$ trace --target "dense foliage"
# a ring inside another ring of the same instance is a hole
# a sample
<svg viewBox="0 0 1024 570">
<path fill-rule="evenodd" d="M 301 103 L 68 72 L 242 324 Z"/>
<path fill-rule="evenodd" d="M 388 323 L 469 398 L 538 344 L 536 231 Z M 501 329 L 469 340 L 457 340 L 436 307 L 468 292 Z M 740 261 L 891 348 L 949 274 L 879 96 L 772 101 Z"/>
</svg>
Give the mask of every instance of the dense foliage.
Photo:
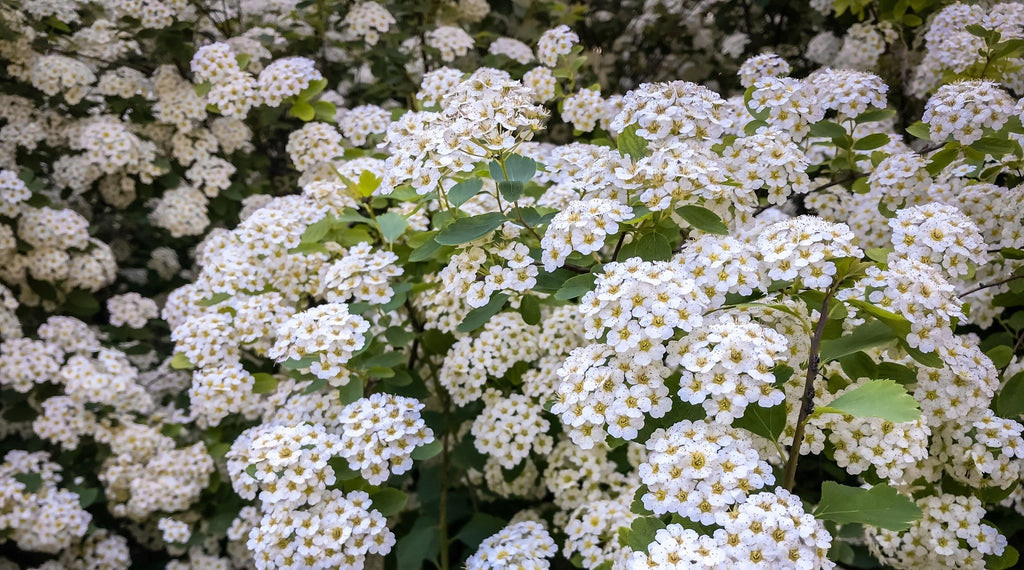
<svg viewBox="0 0 1024 570">
<path fill-rule="evenodd" d="M 0 21 L 0 569 L 273 568 L 1008 568 L 1016 566 L 1024 532 L 1024 4 L 930 0 L 663 0 L 575 3 L 523 0 L 356 1 L 323 0 L 2 0 Z"/>
</svg>

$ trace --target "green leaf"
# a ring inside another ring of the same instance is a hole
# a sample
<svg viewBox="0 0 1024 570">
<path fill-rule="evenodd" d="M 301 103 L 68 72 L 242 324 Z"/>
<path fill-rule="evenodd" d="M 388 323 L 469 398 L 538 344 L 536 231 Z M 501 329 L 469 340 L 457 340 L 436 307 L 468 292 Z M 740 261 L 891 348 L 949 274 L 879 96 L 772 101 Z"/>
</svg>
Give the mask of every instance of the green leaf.
<svg viewBox="0 0 1024 570">
<path fill-rule="evenodd" d="M 1000 249 L 1000 253 L 1004 258 L 1017 260 L 1024 259 L 1024 250 L 1023 250 L 1008 247 Z"/>
<path fill-rule="evenodd" d="M 905 131 L 916 138 L 926 141 L 930 141 L 930 130 L 927 124 L 920 121 L 918 121 L 910 125 Z"/>
<path fill-rule="evenodd" d="M 869 314 L 890 327 L 897 335 L 906 336 L 910 331 L 910 324 L 907 319 L 897 314 L 879 307 L 868 302 L 856 299 L 848 299 L 846 303 L 860 310 Z"/>
<path fill-rule="evenodd" d="M 867 151 L 881 147 L 889 143 L 889 135 L 882 133 L 874 133 L 866 136 L 854 142 L 853 147 L 854 150 Z"/>
<path fill-rule="evenodd" d="M 447 191 L 447 197 L 450 204 L 455 207 L 459 207 L 479 192 L 482 188 L 483 184 L 483 180 L 478 178 L 475 178 L 458 183 Z"/>
<path fill-rule="evenodd" d="M 870 248 L 865 251 L 866 256 L 870 259 L 879 263 L 887 263 L 888 256 L 894 249 L 886 247 L 888 248 Z"/>
<path fill-rule="evenodd" d="M 353 376 L 346 384 L 338 388 L 341 403 L 346 405 L 354 402 L 362 398 L 364 394 L 363 386 L 363 382 L 361 378 Z"/>
<path fill-rule="evenodd" d="M 743 129 L 745 135 L 750 136 L 755 135 L 760 128 L 768 126 L 767 122 L 763 120 L 756 120 L 748 122 Z M 764 110 L 767 112 L 767 109 Z"/>
<path fill-rule="evenodd" d="M 409 262 L 415 262 L 424 261 L 433 257 L 436 252 L 444 246 L 438 243 L 435 238 L 437 231 L 431 231 L 429 239 L 428 239 L 421 245 L 412 251 L 409 256 Z"/>
<path fill-rule="evenodd" d="M 813 136 L 834 139 L 846 137 L 848 133 L 844 127 L 832 121 L 824 120 L 813 124 L 810 128 L 810 134 Z"/>
<path fill-rule="evenodd" d="M 363 171 L 360 176 L 355 186 L 355 190 L 361 197 L 369 197 L 377 190 L 382 180 L 370 171 Z"/>
<path fill-rule="evenodd" d="M 879 378 L 877 365 L 872 358 L 862 351 L 858 351 L 843 357 L 839 359 L 842 369 L 846 376 L 852 380 L 856 380 L 862 378 Z"/>
<path fill-rule="evenodd" d="M 835 399 L 826 406 L 816 408 L 814 414 L 831 413 L 848 414 L 857 417 L 876 417 L 897 423 L 917 420 L 921 417 L 919 403 L 907 392 L 905 388 L 892 380 L 871 380 Z"/>
<path fill-rule="evenodd" d="M 559 290 L 555 294 L 555 298 L 559 300 L 569 300 L 581 296 L 594 289 L 594 285 L 596 280 L 596 275 L 589 273 L 576 276 L 566 280 Z"/>
<path fill-rule="evenodd" d="M 313 106 L 305 100 L 297 100 L 292 106 L 289 111 L 289 115 L 297 118 L 305 122 L 313 120 L 316 116 L 316 112 Z"/>
<path fill-rule="evenodd" d="M 495 160 L 488 163 L 488 170 L 492 179 L 498 182 L 509 181 L 505 173 L 502 169 L 501 163 Z"/>
<path fill-rule="evenodd" d="M 529 227 L 537 227 L 549 223 L 559 211 L 547 208 L 519 207 L 517 205 L 516 211 L 522 219 L 522 223 Z"/>
<path fill-rule="evenodd" d="M 312 103 L 315 112 L 316 118 L 326 122 L 334 123 L 334 122 L 337 109 L 335 104 L 328 101 L 319 100 Z"/>
<path fill-rule="evenodd" d="M 223 458 L 230 449 L 231 444 L 227 442 L 219 442 L 213 444 L 208 447 L 208 452 L 210 456 L 216 459 Z"/>
<path fill-rule="evenodd" d="M 476 549 L 482 541 L 503 529 L 506 525 L 506 521 L 500 518 L 481 512 L 476 512 L 452 539 L 462 541 L 466 545 L 471 549 Z"/>
<path fill-rule="evenodd" d="M 477 308 L 469 312 L 463 322 L 459 324 L 456 330 L 459 332 L 471 332 L 484 325 L 491 317 L 502 309 L 509 298 L 507 294 L 499 293 L 493 295 L 487 304 L 482 307 Z"/>
<path fill-rule="evenodd" d="M 1009 364 L 1013 357 L 1013 351 L 1011 347 L 1006 345 L 997 345 L 984 353 L 992 360 L 994 366 L 999 369 L 1005 368 Z"/>
<path fill-rule="evenodd" d="M 971 144 L 970 148 L 997 158 L 1004 156 L 1004 155 L 1014 153 L 1019 147 L 1016 142 L 1004 139 L 993 137 L 984 137 L 979 140 Z"/>
<path fill-rule="evenodd" d="M 100 306 L 93 294 L 82 289 L 75 289 L 67 295 L 65 305 L 70 313 L 75 316 L 83 318 L 92 316 L 100 311 Z"/>
<path fill-rule="evenodd" d="M 442 230 L 435 237 L 435 241 L 442 245 L 457 245 L 478 239 L 499 228 L 507 219 L 502 213 L 492 212 L 476 216 L 458 219 Z"/>
<path fill-rule="evenodd" d="M 331 215 L 324 218 L 307 226 L 300 239 L 300 243 L 319 243 L 326 237 L 332 226 L 333 222 Z"/>
<path fill-rule="evenodd" d="M 644 508 L 642 497 L 650 491 L 646 485 L 640 485 L 636 491 L 630 507 L 630 512 L 634 514 L 642 515 L 646 515 L 650 513 Z"/>
<path fill-rule="evenodd" d="M 923 365 L 928 367 L 937 368 L 944 366 L 944 362 L 940 356 L 935 352 L 925 353 L 916 348 L 910 347 L 902 337 L 898 339 L 900 347 L 910 355 L 914 360 Z"/>
<path fill-rule="evenodd" d="M 635 239 L 631 242 L 623 246 L 619 252 L 618 259 L 623 260 L 634 257 L 638 257 L 647 261 L 666 261 L 672 258 L 672 248 L 670 242 L 661 233 L 651 232 L 642 235 L 639 239 Z"/>
<path fill-rule="evenodd" d="M 666 528 L 665 523 L 658 518 L 654 517 L 639 517 L 634 520 L 630 526 L 628 546 L 634 551 L 646 553 L 650 544 L 654 542 L 657 531 Z"/>
<path fill-rule="evenodd" d="M 1012 545 L 1007 545 L 1001 556 L 987 555 L 984 557 L 985 563 L 986 570 L 1004 570 L 1016 567 L 1019 560 L 1019 553 Z"/>
<path fill-rule="evenodd" d="M 498 190 L 503 198 L 510 202 L 513 202 L 519 199 L 522 195 L 525 189 L 524 183 L 517 181 L 502 181 L 497 183 Z"/>
<path fill-rule="evenodd" d="M 300 100 L 307 100 L 313 97 L 322 91 L 326 87 L 328 82 L 327 79 L 322 78 L 309 82 L 307 87 L 300 92 L 297 97 Z"/>
<path fill-rule="evenodd" d="M 385 337 L 391 345 L 398 347 L 405 346 L 415 338 L 415 334 L 402 326 L 392 326 L 385 330 Z"/>
<path fill-rule="evenodd" d="M 936 176 L 947 166 L 959 156 L 959 149 L 956 145 L 951 145 L 931 155 L 929 163 L 926 165 L 926 169 L 931 176 Z"/>
<path fill-rule="evenodd" d="M 289 359 L 281 362 L 280 365 L 284 368 L 290 370 L 296 370 L 311 367 L 311 364 L 320 360 L 319 354 L 312 354 L 299 359 Z"/>
<path fill-rule="evenodd" d="M 616 138 L 616 145 L 617 149 L 621 155 L 631 157 L 634 161 L 647 156 L 647 151 L 648 141 L 637 135 L 636 132 L 639 128 L 639 124 L 631 124 L 624 129 Z"/>
<path fill-rule="evenodd" d="M 888 362 L 884 362 L 877 365 L 876 377 L 890 379 L 895 381 L 900 384 L 905 385 L 917 383 L 917 375 L 915 371 L 908 367 L 900 364 Z"/>
<path fill-rule="evenodd" d="M 397 541 L 395 546 L 397 567 L 402 568 L 417 569 L 422 567 L 424 561 L 436 561 L 439 550 L 440 541 L 439 532 L 436 519 L 429 518 L 421 516 L 410 531 Z"/>
<path fill-rule="evenodd" d="M 319 377 L 314 377 L 306 386 L 302 393 L 304 395 L 313 394 L 320 391 L 329 384 L 328 383 L 327 380 Z"/>
<path fill-rule="evenodd" d="M 370 223 L 371 219 L 365 216 L 364 216 L 354 209 L 350 208 L 345 208 L 340 215 L 335 216 L 335 221 L 342 222 L 355 222 Z"/>
<path fill-rule="evenodd" d="M 181 353 L 175 353 L 170 363 L 171 368 L 176 369 L 190 369 L 194 368 L 194 364 L 188 359 L 188 357 Z"/>
<path fill-rule="evenodd" d="M 714 234 L 723 235 L 728 235 L 728 228 L 717 214 L 706 208 L 694 205 L 681 206 L 677 211 L 680 216 L 693 226 L 703 231 Z"/>
<path fill-rule="evenodd" d="M 420 461 L 429 459 L 439 454 L 442 450 L 442 441 L 435 439 L 434 441 L 416 448 L 411 452 L 412 459 Z"/>
<path fill-rule="evenodd" d="M 518 182 L 525 183 L 531 180 L 536 172 L 537 163 L 533 159 L 516 154 L 512 154 L 505 159 L 505 169 L 508 175 L 508 180 Z"/>
<path fill-rule="evenodd" d="M 902 23 L 909 27 L 913 27 L 920 26 L 923 22 L 922 18 L 914 14 L 904 14 L 902 17 Z"/>
<path fill-rule="evenodd" d="M 278 380 L 275 376 L 267 373 L 253 373 L 254 383 L 252 391 L 255 394 L 265 394 L 273 392 L 277 388 Z"/>
<path fill-rule="evenodd" d="M 854 120 L 858 124 L 888 120 L 896 115 L 896 111 L 892 109 L 873 109 L 865 112 L 857 116 Z"/>
<path fill-rule="evenodd" d="M 1024 54 L 1024 40 L 1017 38 L 997 43 L 989 58 L 993 60 L 1004 58 L 1017 58 Z"/>
<path fill-rule="evenodd" d="M 884 323 L 876 321 L 870 321 L 855 328 L 851 333 L 836 339 L 823 340 L 821 344 L 820 359 L 823 364 L 856 352 L 865 350 L 885 344 L 895 339 L 892 329 Z"/>
<path fill-rule="evenodd" d="M 1009 418 L 1018 418 L 1024 415 L 1024 372 L 1019 372 L 1013 376 L 1005 383 L 996 400 L 995 410 L 1000 417 Z"/>
<path fill-rule="evenodd" d="M 911 499 L 898 493 L 895 489 L 883 483 L 868 489 L 846 486 L 830 481 L 823 482 L 820 503 L 813 513 L 816 518 L 841 524 L 858 523 L 895 531 L 907 530 L 913 522 L 921 517 L 921 511 Z"/>
<path fill-rule="evenodd" d="M 525 323 L 529 325 L 536 325 L 540 323 L 541 319 L 541 310 L 539 301 L 537 297 L 532 295 L 527 295 L 522 298 L 520 304 L 519 311 Z"/>
<path fill-rule="evenodd" d="M 196 304 L 202 307 L 209 307 L 214 306 L 232 297 L 230 293 L 216 293 L 207 298 L 200 301 Z"/>
<path fill-rule="evenodd" d="M 39 473 L 32 472 L 28 473 L 18 473 L 14 475 L 14 479 L 24 485 L 26 493 L 34 493 L 39 490 L 42 484 L 42 478 Z"/>
<path fill-rule="evenodd" d="M 965 25 L 964 29 L 970 33 L 970 34 L 983 39 L 986 39 L 990 36 L 991 32 L 983 26 L 976 24 Z"/>
<path fill-rule="evenodd" d="M 96 502 L 100 495 L 99 488 L 89 487 L 84 488 L 75 489 L 75 491 L 79 497 L 79 501 L 80 505 L 83 509 L 87 508 Z"/>
<path fill-rule="evenodd" d="M 744 429 L 750 432 L 776 442 L 786 426 L 786 405 L 782 403 L 767 409 L 753 403 L 747 407 L 743 416 L 733 421 L 733 426 Z"/>
<path fill-rule="evenodd" d="M 384 241 L 393 242 L 403 235 L 408 226 L 408 220 L 400 214 L 395 212 L 389 212 L 375 218 Z"/>
<path fill-rule="evenodd" d="M 370 496 L 373 508 L 378 511 L 385 517 L 391 516 L 401 512 L 407 502 L 408 498 L 407 494 L 401 490 L 389 487 L 383 487 L 371 493 Z"/>
</svg>

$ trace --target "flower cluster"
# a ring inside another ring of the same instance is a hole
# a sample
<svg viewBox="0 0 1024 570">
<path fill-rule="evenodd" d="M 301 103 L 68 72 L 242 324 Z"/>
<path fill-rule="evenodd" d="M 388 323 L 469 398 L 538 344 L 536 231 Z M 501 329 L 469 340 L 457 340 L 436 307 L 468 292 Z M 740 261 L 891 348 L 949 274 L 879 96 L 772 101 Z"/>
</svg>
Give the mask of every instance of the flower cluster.
<svg viewBox="0 0 1024 570">
<path fill-rule="evenodd" d="M 474 570 L 513 568 L 524 570 L 539 570 L 549 568 L 547 559 L 556 553 L 556 546 L 546 529 L 539 523 L 532 521 L 524 521 L 510 525 L 499 532 L 484 539 L 479 548 L 466 562 L 467 569 Z"/>
<path fill-rule="evenodd" d="M 667 429 L 656 430 L 646 444 L 650 456 L 638 469 L 641 480 L 648 490 L 641 498 L 645 508 L 656 514 L 675 513 L 694 521 L 706 525 L 725 520 L 732 505 L 744 502 L 750 492 L 774 483 L 775 478 L 769 465 L 760 458 L 747 433 L 713 422 L 684 420 Z"/>
<path fill-rule="evenodd" d="M 153 300 L 136 293 L 127 293 L 112 297 L 107 302 L 107 309 L 110 315 L 110 325 L 115 326 L 125 325 L 136 329 L 143 328 L 148 320 L 157 318 L 159 313 L 157 305 Z"/>
<path fill-rule="evenodd" d="M 419 412 L 425 405 L 411 398 L 378 393 L 358 400 L 346 407 L 339 418 L 342 434 L 337 454 L 346 459 L 351 469 L 359 470 L 364 478 L 372 484 L 384 483 L 391 473 L 400 474 L 412 468 L 412 459 L 410 455 L 414 448 L 434 442 L 434 433 L 425 424 Z"/>
<path fill-rule="evenodd" d="M 417 562 L 484 568 L 825 568 L 870 557 L 889 567 L 975 568 L 1013 558 L 1012 512 L 1024 513 L 1024 433 L 1019 406 L 1024 185 L 1021 172 L 1024 12 L 1021 3 L 902 3 L 894 10 L 810 0 L 813 18 L 768 2 L 604 2 L 588 13 L 553 2 L 491 7 L 486 0 L 418 3 L 172 0 L 43 0 L 0 8 L 5 79 L 0 94 L 0 428 L 5 451 L 0 474 L 0 566 L 123 570 L 142 561 L 170 568 L 359 568 Z M 865 510 L 849 525 L 850 498 L 883 490 L 898 511 L 923 513 L 900 532 Z M 909 70 L 904 82 L 885 85 L 893 69 Z"/>
<path fill-rule="evenodd" d="M 619 223 L 631 218 L 632 209 L 612 200 L 596 198 L 572 202 L 552 219 L 541 242 L 543 252 L 541 257 L 545 270 L 550 272 L 563 265 L 571 252 L 575 251 L 585 255 L 598 251 L 604 247 L 605 237 L 619 233 Z"/>
<path fill-rule="evenodd" d="M 466 336 L 455 343 L 448 352 L 438 378 L 457 405 L 462 406 L 479 399 L 484 393 L 483 387 L 489 377 L 502 377 L 516 362 L 534 360 L 540 355 L 541 349 L 536 340 L 541 330 L 535 325 L 527 325 L 517 313 L 502 313 L 489 320 L 477 337 Z"/>
<path fill-rule="evenodd" d="M 514 394 L 506 399 L 494 391 L 490 391 L 483 396 L 485 407 L 473 422 L 471 430 L 477 450 L 496 459 L 504 469 L 512 469 L 530 454 L 531 450 L 538 455 L 547 454 L 552 449 L 553 439 L 547 434 L 551 424 L 542 416 L 542 408 L 525 395 Z"/>
<path fill-rule="evenodd" d="M 328 303 L 291 316 L 277 331 L 277 340 L 268 352 L 268 356 L 279 361 L 310 359 L 308 363 L 302 362 L 299 367 L 309 369 L 312 374 L 337 386 L 348 384 L 349 376 L 343 365 L 365 344 L 364 334 L 369 328 L 369 323 L 359 315 L 349 314 L 348 305 L 341 303 Z"/>
<path fill-rule="evenodd" d="M 726 424 L 743 415 L 748 405 L 755 404 L 767 408 L 783 402 L 784 394 L 774 386 L 775 378 L 771 368 L 787 350 L 788 344 L 785 337 L 774 329 L 751 322 L 743 322 L 730 316 L 716 316 L 700 326 L 695 327 L 683 338 L 668 342 L 666 364 L 681 370 L 678 395 L 682 400 L 694 405 L 702 404 L 710 419 Z"/>
<path fill-rule="evenodd" d="M 558 63 L 558 57 L 568 55 L 571 51 L 573 46 L 579 42 L 579 36 L 575 33 L 566 25 L 562 25 L 555 28 L 545 31 L 538 40 L 537 47 L 537 56 L 540 63 L 549 67 L 555 67 Z"/>
<path fill-rule="evenodd" d="M 342 22 L 345 36 L 355 39 L 360 39 L 368 46 L 375 46 L 379 40 L 380 34 L 387 33 L 396 22 L 395 18 L 381 5 L 372 1 L 364 1 L 350 8 Z"/>
<path fill-rule="evenodd" d="M 1006 538 L 993 527 L 982 522 L 985 512 L 981 501 L 973 496 L 968 497 L 949 494 L 940 494 L 915 501 L 922 512 L 922 518 L 912 523 L 909 531 L 899 532 L 871 527 L 866 528 L 868 544 L 874 554 L 887 564 L 902 569 L 929 567 L 985 568 L 985 555 L 1000 555 L 1006 547 Z"/>
<path fill-rule="evenodd" d="M 630 511 L 631 494 L 625 493 L 616 498 L 587 502 L 579 506 L 572 511 L 565 526 L 566 539 L 563 552 L 568 559 L 578 555 L 584 568 L 594 569 L 608 562 L 614 563 L 623 559 L 628 555 L 629 550 L 615 538 L 608 538 L 619 528 L 628 528 L 637 515 Z"/>
<path fill-rule="evenodd" d="M 932 141 L 943 141 L 950 138 L 964 145 L 969 145 L 981 139 L 987 128 L 997 132 L 1014 113 L 1014 100 L 995 83 L 984 81 L 968 81 L 944 85 L 928 100 L 922 119 L 929 127 Z"/>
<path fill-rule="evenodd" d="M 399 257 L 393 253 L 382 250 L 374 251 L 368 243 L 361 242 L 346 251 L 342 258 L 322 267 L 317 294 L 332 303 L 342 303 L 353 297 L 356 301 L 363 301 L 378 304 L 387 304 L 395 292 L 389 284 L 390 279 L 402 275 L 403 269 L 395 264 Z"/>
<path fill-rule="evenodd" d="M 22 550 L 57 554 L 85 536 L 93 516 L 81 508 L 78 494 L 57 486 L 62 480 L 61 467 L 52 461 L 46 452 L 31 453 L 21 450 L 10 450 L 5 456 L 0 468 L 0 507 L 4 513 L 0 520 L 0 528 L 5 534 L 5 539 L 13 540 Z"/>
<path fill-rule="evenodd" d="M 932 203 L 900 210 L 895 218 L 888 221 L 892 231 L 892 243 L 896 254 L 907 259 L 918 260 L 940 266 L 953 276 L 966 275 L 970 270 L 970 264 L 978 266 L 987 262 L 986 243 L 979 230 L 972 220 L 954 207 L 938 203 Z"/>
</svg>

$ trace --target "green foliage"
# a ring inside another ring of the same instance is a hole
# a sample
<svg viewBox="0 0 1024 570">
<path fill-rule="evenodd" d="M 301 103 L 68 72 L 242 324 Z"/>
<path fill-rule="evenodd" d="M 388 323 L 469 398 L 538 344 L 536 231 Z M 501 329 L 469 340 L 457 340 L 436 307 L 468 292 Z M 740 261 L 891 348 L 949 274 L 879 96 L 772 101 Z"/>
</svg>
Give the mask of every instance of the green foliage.
<svg viewBox="0 0 1024 570">
<path fill-rule="evenodd" d="M 471 332 L 483 326 L 491 317 L 502 309 L 508 300 L 508 295 L 500 293 L 492 296 L 488 303 L 481 307 L 472 310 L 457 328 L 458 332 Z"/>
<path fill-rule="evenodd" d="M 642 158 L 648 154 L 647 141 L 635 133 L 640 125 L 633 124 L 624 129 L 616 138 L 617 149 L 623 156 L 627 156 L 635 160 Z"/>
<path fill-rule="evenodd" d="M 818 506 L 814 511 L 815 517 L 841 524 L 859 523 L 895 531 L 907 530 L 913 522 L 921 517 L 921 511 L 911 499 L 902 495 L 886 484 L 878 484 L 868 489 L 847 486 L 826 480 L 822 485 L 821 499 Z"/>
<path fill-rule="evenodd" d="M 816 408 L 815 414 L 836 413 L 846 414 L 856 417 L 876 417 L 895 422 L 913 421 L 919 419 L 921 414 L 918 402 L 908 393 L 904 387 L 891 380 L 871 380 L 845 393 L 833 400 L 826 406 Z"/>
<path fill-rule="evenodd" d="M 483 184 L 483 180 L 477 178 L 473 178 L 459 183 L 452 187 L 448 192 L 448 201 L 453 206 L 458 207 L 477 194 L 482 188 Z"/>
<path fill-rule="evenodd" d="M 457 219 L 448 226 L 440 231 L 434 238 L 437 243 L 443 245 L 457 245 L 478 239 L 487 235 L 499 227 L 506 221 L 506 217 L 500 213 L 492 212 L 487 214 Z"/>
<path fill-rule="evenodd" d="M 722 221 L 718 215 L 704 207 L 693 205 L 687 205 L 680 207 L 677 211 L 680 216 L 697 229 L 713 234 L 724 235 L 728 234 L 728 228 Z"/>
</svg>

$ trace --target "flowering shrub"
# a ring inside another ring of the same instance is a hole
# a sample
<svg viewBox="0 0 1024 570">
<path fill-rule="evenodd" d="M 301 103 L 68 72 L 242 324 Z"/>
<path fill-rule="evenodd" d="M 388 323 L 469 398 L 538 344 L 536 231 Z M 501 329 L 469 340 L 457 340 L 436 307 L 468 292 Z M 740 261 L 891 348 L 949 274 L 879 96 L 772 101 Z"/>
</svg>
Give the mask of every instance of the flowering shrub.
<svg viewBox="0 0 1024 570">
<path fill-rule="evenodd" d="M 497 2 L 48 0 L 0 5 L 0 432 L 0 568 L 559 568 L 1010 568 L 1019 564 L 1024 488 L 1024 4 L 851 0 L 797 2 Z"/>
</svg>

